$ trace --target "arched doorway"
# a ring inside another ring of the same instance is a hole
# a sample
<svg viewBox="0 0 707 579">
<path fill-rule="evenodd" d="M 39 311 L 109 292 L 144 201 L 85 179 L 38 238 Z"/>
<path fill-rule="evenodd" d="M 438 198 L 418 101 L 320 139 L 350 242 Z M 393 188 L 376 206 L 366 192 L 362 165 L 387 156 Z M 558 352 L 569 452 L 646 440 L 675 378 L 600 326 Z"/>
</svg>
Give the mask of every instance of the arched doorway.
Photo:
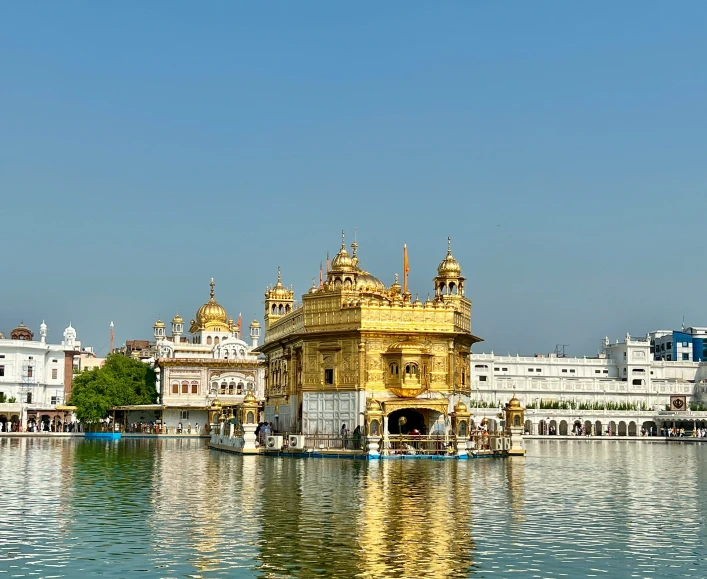
<svg viewBox="0 0 707 579">
<path fill-rule="evenodd" d="M 560 423 L 559 430 L 559 434 L 563 436 L 567 436 L 568 434 L 568 422 L 565 420 L 561 420 Z"/>
<path fill-rule="evenodd" d="M 645 421 L 642 426 L 642 429 L 645 429 L 646 435 L 650 436 L 654 436 L 657 435 L 658 431 L 656 423 L 653 421 Z"/>
<path fill-rule="evenodd" d="M 8 430 L 9 423 L 6 415 L 0 415 L 0 432 L 7 432 Z"/>
<path fill-rule="evenodd" d="M 524 432 L 529 435 L 532 434 L 532 423 L 530 420 L 526 420 L 525 423 L 524 428 Z"/>
<path fill-rule="evenodd" d="M 547 424 L 545 420 L 540 420 L 538 428 L 538 434 L 541 435 L 547 435 L 548 431 Z"/>
<path fill-rule="evenodd" d="M 582 424 L 580 420 L 575 420 L 572 427 L 572 434 L 577 436 L 581 435 Z"/>
<path fill-rule="evenodd" d="M 417 410 L 408 408 L 397 410 L 389 414 L 388 419 L 388 430 L 389 434 L 408 434 L 414 430 L 418 430 L 422 434 L 428 434 L 423 415 Z"/>
<path fill-rule="evenodd" d="M 622 421 L 620 421 L 618 427 L 618 436 L 625 436 L 627 435 L 627 431 L 626 422 Z"/>
<path fill-rule="evenodd" d="M 549 423 L 549 434 L 552 435 L 556 435 L 557 433 L 557 424 L 556 420 L 551 420 Z"/>
<path fill-rule="evenodd" d="M 601 421 L 597 420 L 595 423 L 595 429 L 594 434 L 597 436 L 601 436 L 603 433 L 603 427 Z"/>
<path fill-rule="evenodd" d="M 630 421 L 628 427 L 628 436 L 637 436 L 637 426 L 636 422 L 632 421 Z"/>
</svg>

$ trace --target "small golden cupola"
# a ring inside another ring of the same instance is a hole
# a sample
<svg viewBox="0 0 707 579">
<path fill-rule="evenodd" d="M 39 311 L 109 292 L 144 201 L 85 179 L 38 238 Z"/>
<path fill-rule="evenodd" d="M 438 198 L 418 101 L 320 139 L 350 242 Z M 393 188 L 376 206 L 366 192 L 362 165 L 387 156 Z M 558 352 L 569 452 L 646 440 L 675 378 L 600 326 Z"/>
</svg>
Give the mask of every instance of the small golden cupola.
<svg viewBox="0 0 707 579">
<path fill-rule="evenodd" d="M 208 301 L 199 308 L 196 314 L 196 319 L 191 320 L 190 332 L 195 333 L 207 329 L 224 332 L 228 330 L 228 315 L 226 311 L 215 299 L 215 283 L 213 278 L 211 278 L 210 287 L 210 297 Z"/>
<path fill-rule="evenodd" d="M 461 267 L 458 261 L 452 256 L 451 247 L 451 238 L 448 238 L 448 249 L 447 254 L 443 260 L 438 266 L 437 275 L 434 279 L 435 289 L 435 299 L 444 300 L 451 297 L 459 297 L 464 296 L 464 282 L 466 278 L 462 277 Z"/>
<path fill-rule="evenodd" d="M 291 286 L 288 290 L 282 283 L 281 278 L 281 270 L 278 266 L 278 272 L 277 281 L 274 287 L 268 287 L 265 292 L 265 319 L 267 324 L 271 320 L 278 318 L 291 312 L 294 305 L 294 292 Z"/>
</svg>

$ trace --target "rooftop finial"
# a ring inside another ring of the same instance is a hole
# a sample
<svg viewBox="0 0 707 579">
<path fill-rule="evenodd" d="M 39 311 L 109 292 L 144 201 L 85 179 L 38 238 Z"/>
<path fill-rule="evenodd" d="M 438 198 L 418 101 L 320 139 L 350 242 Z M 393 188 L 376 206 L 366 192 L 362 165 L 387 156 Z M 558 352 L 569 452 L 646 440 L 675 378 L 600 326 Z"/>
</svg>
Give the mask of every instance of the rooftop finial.
<svg viewBox="0 0 707 579">
<path fill-rule="evenodd" d="M 345 249 L 345 232 L 346 231 L 342 230 L 342 249 Z"/>
<path fill-rule="evenodd" d="M 448 237 L 448 255 L 451 255 L 451 237 Z"/>
<path fill-rule="evenodd" d="M 277 283 L 280 284 L 281 284 L 281 269 L 279 265 L 278 268 L 278 272 Z"/>
<path fill-rule="evenodd" d="M 355 258 L 357 257 L 357 250 L 358 244 L 356 240 L 357 236 L 357 230 L 355 227 L 354 232 L 354 240 L 352 244 L 351 243 L 352 251 L 352 257 Z"/>
<path fill-rule="evenodd" d="M 213 299 L 215 295 L 215 289 L 214 291 L 215 285 L 214 279 L 212 276 L 210 283 L 210 297 Z"/>
</svg>

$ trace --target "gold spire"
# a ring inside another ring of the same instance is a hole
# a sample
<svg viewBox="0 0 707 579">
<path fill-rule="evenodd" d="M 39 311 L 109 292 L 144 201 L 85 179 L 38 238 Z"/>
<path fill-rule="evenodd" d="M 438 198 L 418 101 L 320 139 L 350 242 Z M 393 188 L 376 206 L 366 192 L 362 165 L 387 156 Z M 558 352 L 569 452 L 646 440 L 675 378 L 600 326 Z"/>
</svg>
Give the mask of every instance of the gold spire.
<svg viewBox="0 0 707 579">
<path fill-rule="evenodd" d="M 346 250 L 345 243 L 345 233 L 342 229 L 342 244 L 339 252 L 332 261 L 331 266 L 331 271 L 349 271 L 354 269 L 354 262 Z"/>
</svg>

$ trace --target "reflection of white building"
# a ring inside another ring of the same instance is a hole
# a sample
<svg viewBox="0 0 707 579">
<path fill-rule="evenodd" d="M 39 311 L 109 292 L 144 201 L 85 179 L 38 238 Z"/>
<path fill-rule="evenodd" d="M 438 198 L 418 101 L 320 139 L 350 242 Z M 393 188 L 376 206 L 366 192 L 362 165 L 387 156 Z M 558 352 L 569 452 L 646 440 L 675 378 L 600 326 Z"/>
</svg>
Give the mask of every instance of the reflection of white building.
<svg viewBox="0 0 707 579">
<path fill-rule="evenodd" d="M 5 402 L 0 404 L 0 428 L 4 431 L 19 428 L 26 429 L 28 423 L 49 422 L 64 416 L 62 411 L 57 412 L 55 407 L 64 403 L 70 396 L 72 379 L 75 361 L 82 355 L 81 343 L 77 338 L 76 330 L 70 324 L 64 331 L 64 340 L 59 344 L 47 344 L 47 326 L 43 321 L 39 329 L 39 340 L 34 340 L 34 333 L 22 323 L 12 330 L 8 340 L 0 332 L 0 393 Z"/>
<path fill-rule="evenodd" d="M 260 325 L 256 320 L 249 325 L 250 342 L 246 342 L 241 336 L 241 317 L 236 323 L 215 299 L 215 285 L 212 278 L 209 300 L 198 309 L 195 319 L 191 319 L 188 338 L 184 336 L 184 321 L 178 313 L 172 320 L 171 335 L 167 336 L 165 324 L 159 319 L 154 325 L 155 346 L 158 356 L 155 365 L 158 376 L 157 386 L 163 410 L 163 420 L 169 426 L 206 423 L 208 419 L 208 408 L 217 396 L 224 407 L 241 403 L 248 390 L 252 390 L 259 401 L 263 399 L 263 362 L 251 351 L 257 346 L 260 335 Z"/>
<path fill-rule="evenodd" d="M 640 431 L 643 423 L 654 422 L 659 428 L 661 422 L 671 422 L 676 418 L 684 420 L 705 420 L 706 414 L 664 414 L 674 395 L 686 396 L 687 406 L 704 405 L 707 400 L 707 363 L 686 360 L 674 361 L 654 360 L 652 336 L 637 338 L 627 335 L 623 341 L 611 344 L 607 337 L 603 342 L 599 355 L 595 357 L 570 358 L 556 355 L 525 357 L 488 354 L 473 354 L 469 355 L 472 391 L 470 407 L 482 407 L 474 413 L 483 415 L 485 406 L 497 407 L 508 400 L 514 390 L 523 405 L 529 408 L 527 415 L 532 431 L 536 433 L 542 430 L 540 421 L 556 423 L 558 432 L 566 427 L 571 431 L 575 423 L 591 425 L 596 432 L 607 430 L 610 423 L 614 423 L 613 434 L 622 429 Z M 490 407 L 488 414 L 492 419 L 494 410 Z"/>
</svg>

